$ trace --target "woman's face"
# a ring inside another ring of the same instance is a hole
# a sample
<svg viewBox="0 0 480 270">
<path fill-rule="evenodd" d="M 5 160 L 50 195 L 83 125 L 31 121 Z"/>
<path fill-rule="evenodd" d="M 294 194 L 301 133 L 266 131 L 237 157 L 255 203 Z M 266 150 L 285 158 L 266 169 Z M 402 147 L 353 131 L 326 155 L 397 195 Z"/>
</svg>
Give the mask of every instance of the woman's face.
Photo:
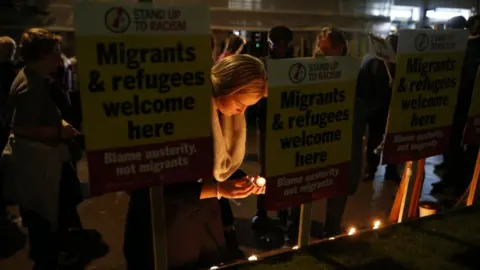
<svg viewBox="0 0 480 270">
<path fill-rule="evenodd" d="M 236 94 L 225 96 L 216 97 L 215 102 L 220 112 L 228 116 L 241 114 L 245 112 L 248 107 L 256 104 L 261 98 L 261 97 L 255 94 L 249 94 L 243 93 L 241 94 Z"/>
<path fill-rule="evenodd" d="M 329 39 L 326 35 L 324 35 L 319 38 L 319 44 L 318 42 L 319 49 L 323 52 L 325 56 L 342 56 L 342 53 L 344 49 L 344 46 L 333 46 Z"/>
</svg>

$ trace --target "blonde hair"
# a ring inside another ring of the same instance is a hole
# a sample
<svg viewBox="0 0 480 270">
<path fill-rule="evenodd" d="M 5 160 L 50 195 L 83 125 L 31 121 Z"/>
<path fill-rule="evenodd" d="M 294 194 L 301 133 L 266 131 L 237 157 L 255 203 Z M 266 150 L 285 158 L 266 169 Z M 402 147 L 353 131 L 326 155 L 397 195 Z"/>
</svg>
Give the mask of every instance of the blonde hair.
<svg viewBox="0 0 480 270">
<path fill-rule="evenodd" d="M 16 45 L 15 41 L 11 38 L 7 36 L 0 36 L 0 61 L 7 61 L 12 59 L 14 55 L 16 49 Z"/>
<path fill-rule="evenodd" d="M 237 54 L 226 57 L 216 62 L 211 71 L 211 78 L 213 89 L 213 97 L 217 97 L 238 94 L 253 94 L 262 97 L 266 96 L 267 90 L 267 86 L 266 71 L 263 62 L 253 56 L 242 54 Z"/>
</svg>

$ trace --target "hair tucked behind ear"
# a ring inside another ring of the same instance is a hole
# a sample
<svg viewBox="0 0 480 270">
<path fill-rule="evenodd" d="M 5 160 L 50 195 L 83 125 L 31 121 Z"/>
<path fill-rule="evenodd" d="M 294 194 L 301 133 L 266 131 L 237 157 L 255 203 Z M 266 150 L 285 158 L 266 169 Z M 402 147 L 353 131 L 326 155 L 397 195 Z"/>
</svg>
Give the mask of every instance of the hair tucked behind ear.
<svg viewBox="0 0 480 270">
<path fill-rule="evenodd" d="M 260 96 L 266 96 L 267 86 L 266 73 L 264 65 L 260 60 L 252 56 L 243 54 L 239 54 L 226 57 L 216 62 L 211 71 L 211 78 L 213 89 L 213 96 L 216 97 L 240 93 L 241 94 L 254 94 Z"/>
</svg>

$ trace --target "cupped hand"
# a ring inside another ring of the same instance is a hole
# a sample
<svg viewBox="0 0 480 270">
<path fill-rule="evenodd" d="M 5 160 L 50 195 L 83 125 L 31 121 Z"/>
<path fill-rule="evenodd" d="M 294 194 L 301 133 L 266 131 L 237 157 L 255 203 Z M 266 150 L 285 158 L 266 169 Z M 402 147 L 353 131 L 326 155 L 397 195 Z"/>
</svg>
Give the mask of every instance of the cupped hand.
<svg viewBox="0 0 480 270">
<path fill-rule="evenodd" d="M 218 191 L 220 196 L 231 199 L 240 199 L 245 198 L 252 194 L 256 187 L 250 180 L 246 178 L 240 179 L 233 179 L 218 183 Z"/>
</svg>

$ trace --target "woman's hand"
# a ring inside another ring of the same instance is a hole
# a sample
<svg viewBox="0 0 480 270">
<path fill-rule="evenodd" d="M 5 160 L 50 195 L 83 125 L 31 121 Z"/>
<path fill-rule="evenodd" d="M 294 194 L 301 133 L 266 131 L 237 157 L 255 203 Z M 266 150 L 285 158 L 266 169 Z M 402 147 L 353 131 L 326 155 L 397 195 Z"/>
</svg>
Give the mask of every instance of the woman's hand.
<svg viewBox="0 0 480 270">
<path fill-rule="evenodd" d="M 62 128 L 60 135 L 62 139 L 69 139 L 73 138 L 81 133 L 69 124 L 67 125 L 63 125 Z"/>
<path fill-rule="evenodd" d="M 252 183 L 250 179 L 246 178 L 236 179 L 235 180 L 231 179 L 223 182 L 218 182 L 218 195 L 225 198 L 234 199 L 239 199 L 246 198 L 256 190 L 256 186 Z"/>
</svg>

